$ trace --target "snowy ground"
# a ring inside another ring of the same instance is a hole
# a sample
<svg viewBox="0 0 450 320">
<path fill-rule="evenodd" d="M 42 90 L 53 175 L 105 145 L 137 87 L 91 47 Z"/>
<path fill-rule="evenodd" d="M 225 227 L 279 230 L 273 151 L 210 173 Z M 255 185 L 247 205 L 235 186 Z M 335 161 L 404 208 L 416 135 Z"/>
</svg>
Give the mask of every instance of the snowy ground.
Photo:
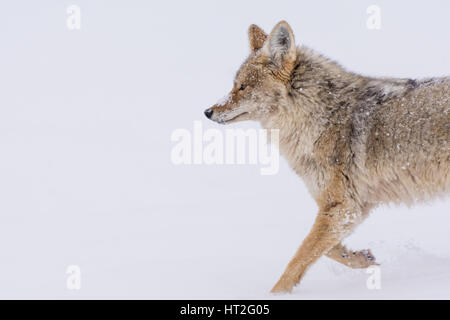
<svg viewBox="0 0 450 320">
<path fill-rule="evenodd" d="M 306 1 L 249 2 L 235 1 L 152 2 L 146 1 L 17 1 L 0 4 L 1 71 L 0 123 L 0 298 L 206 298 L 321 299 L 450 298 L 450 200 L 443 200 L 409 209 L 405 207 L 379 208 L 346 242 L 354 249 L 371 248 L 381 266 L 381 290 L 368 290 L 366 284 L 369 275 L 363 270 L 349 270 L 326 258 L 314 265 L 292 295 L 273 296 L 268 293 L 311 226 L 317 209 L 302 183 L 283 161 L 278 175 L 261 177 L 257 166 L 175 166 L 170 162 L 171 132 L 178 128 L 192 129 L 194 120 L 202 120 L 205 128 L 223 128 L 203 119 L 202 111 L 230 90 L 233 75 L 248 52 L 246 29 L 252 23 L 258 23 L 268 31 L 278 20 L 285 19 L 291 23 L 299 43 L 304 43 L 339 61 L 347 68 L 364 74 L 405 77 L 449 75 L 450 70 L 448 32 L 448 1 L 377 1 L 382 11 L 382 29 L 374 32 L 366 28 L 366 9 L 373 1 L 326 1 L 327 5 Z M 66 26 L 66 7 L 76 3 L 81 9 L 82 29 L 70 32 Z M 78 265 L 81 269 L 81 290 L 66 289 L 68 265 Z M 254 124 L 237 124 L 233 127 L 252 128 Z"/>
</svg>

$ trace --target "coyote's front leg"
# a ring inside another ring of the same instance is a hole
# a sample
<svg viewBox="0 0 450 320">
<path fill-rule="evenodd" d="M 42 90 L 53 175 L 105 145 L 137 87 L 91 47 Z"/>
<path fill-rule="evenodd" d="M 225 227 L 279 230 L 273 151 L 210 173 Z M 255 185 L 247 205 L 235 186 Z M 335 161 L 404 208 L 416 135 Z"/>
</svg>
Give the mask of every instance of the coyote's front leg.
<svg viewBox="0 0 450 320">
<path fill-rule="evenodd" d="M 320 210 L 313 227 L 309 234 L 305 239 L 293 258 L 288 265 L 284 273 L 271 292 L 273 293 L 286 292 L 290 292 L 293 288 L 300 280 L 310 265 L 312 265 L 315 261 L 334 247 L 339 244 L 342 239 L 351 232 L 351 230 L 362 220 L 362 210 L 358 207 L 354 201 L 348 200 L 348 197 L 342 197 L 343 201 L 339 202 L 330 199 L 329 192 Z"/>
</svg>

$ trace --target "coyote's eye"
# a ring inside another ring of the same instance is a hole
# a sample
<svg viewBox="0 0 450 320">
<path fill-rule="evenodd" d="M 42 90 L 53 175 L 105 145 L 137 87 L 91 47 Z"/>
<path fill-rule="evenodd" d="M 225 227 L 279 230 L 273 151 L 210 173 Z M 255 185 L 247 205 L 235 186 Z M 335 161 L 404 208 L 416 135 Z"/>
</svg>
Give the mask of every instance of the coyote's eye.
<svg viewBox="0 0 450 320">
<path fill-rule="evenodd" d="M 239 89 L 239 91 L 241 91 L 245 90 L 246 86 L 247 85 L 242 84 Z"/>
</svg>

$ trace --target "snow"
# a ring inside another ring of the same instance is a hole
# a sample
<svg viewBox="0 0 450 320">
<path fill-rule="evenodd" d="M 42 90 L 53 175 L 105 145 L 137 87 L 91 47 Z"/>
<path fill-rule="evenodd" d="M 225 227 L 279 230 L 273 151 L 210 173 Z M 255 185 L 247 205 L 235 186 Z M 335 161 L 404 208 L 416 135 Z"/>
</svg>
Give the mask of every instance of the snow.
<svg viewBox="0 0 450 320">
<path fill-rule="evenodd" d="M 0 298 L 132 298 L 333 299 L 450 298 L 450 199 L 412 207 L 379 207 L 345 243 L 354 250 L 370 249 L 380 264 L 381 289 L 368 290 L 366 283 L 370 275 L 364 270 L 351 270 L 324 257 L 311 267 L 302 282 L 291 295 L 272 296 L 269 292 L 312 225 L 317 209 L 304 185 L 283 160 L 277 175 L 262 176 L 256 165 L 175 165 L 170 162 L 171 133 L 180 127 L 191 130 L 194 120 L 202 120 L 205 128 L 260 128 L 251 123 L 220 126 L 204 119 L 203 111 L 230 90 L 234 74 L 248 53 L 247 27 L 255 22 L 267 31 L 283 18 L 292 25 L 297 40 L 338 61 L 348 69 L 368 75 L 422 78 L 449 74 L 448 54 L 450 45 L 446 39 L 448 4 L 418 1 L 391 3 L 379 1 L 382 11 L 381 30 L 368 30 L 365 25 L 367 4 L 357 0 L 338 3 L 328 0 L 326 5 L 310 1 L 248 2 L 172 1 L 167 2 L 123 1 L 76 1 L 81 10 L 81 29 L 69 31 L 66 26 L 66 4 L 45 0 L 23 6 L 11 1 L 0 10 L 1 63 L 0 128 Z M 81 290 L 68 290 L 66 270 L 72 264 L 81 268 Z"/>
</svg>

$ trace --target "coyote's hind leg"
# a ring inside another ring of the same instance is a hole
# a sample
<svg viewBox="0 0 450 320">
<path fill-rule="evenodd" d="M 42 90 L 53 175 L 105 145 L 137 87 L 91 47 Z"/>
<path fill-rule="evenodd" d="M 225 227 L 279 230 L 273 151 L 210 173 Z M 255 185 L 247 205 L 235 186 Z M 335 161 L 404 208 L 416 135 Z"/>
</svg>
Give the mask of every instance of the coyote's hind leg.
<svg viewBox="0 0 450 320">
<path fill-rule="evenodd" d="M 338 245 L 334 246 L 331 250 L 326 253 L 326 256 L 334 260 L 351 268 L 357 269 L 360 268 L 367 268 L 372 265 L 377 265 L 375 258 L 369 249 L 365 250 L 355 251 L 350 250 L 340 243 Z"/>
</svg>

